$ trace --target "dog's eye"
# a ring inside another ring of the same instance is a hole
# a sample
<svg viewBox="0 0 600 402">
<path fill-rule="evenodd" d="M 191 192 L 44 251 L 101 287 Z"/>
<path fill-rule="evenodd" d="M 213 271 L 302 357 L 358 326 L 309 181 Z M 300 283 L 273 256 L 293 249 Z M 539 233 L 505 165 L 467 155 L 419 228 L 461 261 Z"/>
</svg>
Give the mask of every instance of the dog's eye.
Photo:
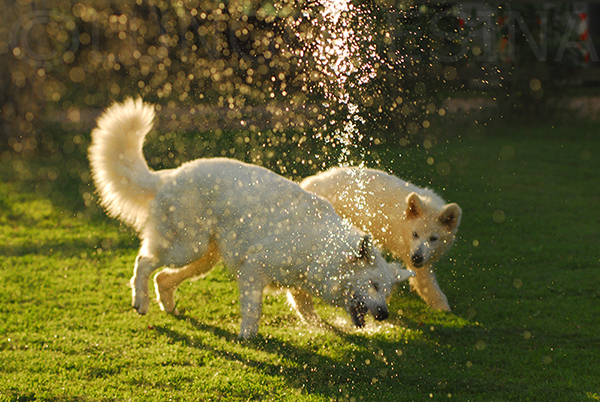
<svg viewBox="0 0 600 402">
<path fill-rule="evenodd" d="M 430 237 L 429 240 L 430 242 L 434 242 L 438 241 L 439 237 L 435 235 L 434 235 Z"/>
<path fill-rule="evenodd" d="M 379 292 L 379 288 L 380 288 L 379 284 L 377 282 L 373 282 L 372 285 L 372 286 L 376 292 Z"/>
<path fill-rule="evenodd" d="M 417 232 L 413 232 L 413 238 L 418 239 L 419 237 L 418 233 Z"/>
</svg>

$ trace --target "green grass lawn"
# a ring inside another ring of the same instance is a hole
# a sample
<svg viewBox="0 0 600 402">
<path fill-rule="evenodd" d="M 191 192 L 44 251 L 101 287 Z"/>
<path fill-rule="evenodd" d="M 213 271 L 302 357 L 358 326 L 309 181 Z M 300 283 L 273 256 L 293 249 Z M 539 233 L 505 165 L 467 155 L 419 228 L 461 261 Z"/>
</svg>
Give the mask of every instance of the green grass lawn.
<svg viewBox="0 0 600 402">
<path fill-rule="evenodd" d="M 184 315 L 178 318 L 162 313 L 154 302 L 148 315 L 140 318 L 131 307 L 129 281 L 139 243 L 134 232 L 109 219 L 96 207 L 85 158 L 87 132 L 70 133 L 43 158 L 21 161 L 7 152 L 1 154 L 0 185 L 0 401 L 242 401 L 253 400 L 300 401 L 600 401 L 600 124 L 582 124 L 561 127 L 485 129 L 467 128 L 462 133 L 393 149 L 372 149 L 384 169 L 437 190 L 444 197 L 461 205 L 464 214 L 456 246 L 437 266 L 440 282 L 453 308 L 453 313 L 433 312 L 405 286 L 399 288 L 390 301 L 390 319 L 382 323 L 369 322 L 365 330 L 353 329 L 343 311 L 319 304 L 318 312 L 339 330 L 330 333 L 301 324 L 285 302 L 283 294 L 267 294 L 259 336 L 251 341 L 238 342 L 239 314 L 236 285 L 221 265 L 203 279 L 183 284 L 177 296 Z"/>
</svg>

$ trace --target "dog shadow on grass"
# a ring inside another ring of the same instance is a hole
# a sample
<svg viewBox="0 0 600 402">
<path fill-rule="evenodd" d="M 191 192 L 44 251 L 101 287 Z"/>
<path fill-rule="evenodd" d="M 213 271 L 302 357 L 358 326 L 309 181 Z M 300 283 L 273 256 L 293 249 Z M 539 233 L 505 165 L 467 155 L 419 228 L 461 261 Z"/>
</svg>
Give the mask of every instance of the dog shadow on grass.
<svg viewBox="0 0 600 402">
<path fill-rule="evenodd" d="M 220 327 L 202 322 L 194 317 L 183 312 L 176 316 L 172 316 L 178 320 L 189 324 L 195 331 L 201 332 L 210 333 L 215 337 L 231 344 L 241 345 L 245 347 L 259 349 L 267 352 L 276 353 L 282 352 L 287 353 L 292 346 L 269 335 L 258 334 L 254 337 L 247 340 L 240 339 L 237 333 Z M 207 344 L 198 345 L 197 339 L 193 338 L 169 328 L 160 326 L 155 328 L 157 332 L 177 342 L 184 342 L 193 347 L 202 347 L 206 349 Z M 358 335 L 349 334 L 338 328 L 327 324 L 326 327 L 313 328 L 313 330 L 326 332 L 347 342 L 355 342 L 361 337 Z"/>
<path fill-rule="evenodd" d="M 209 335 L 194 336 L 168 326 L 156 326 L 155 331 L 166 338 L 171 342 L 211 353 L 217 358 L 239 363 L 271 376 L 278 376 L 285 380 L 290 386 L 312 394 L 339 396 L 340 389 L 355 388 L 359 395 L 369 396 L 368 391 L 377 383 L 377 393 L 394 393 L 398 381 L 409 383 L 413 381 L 410 377 L 414 376 L 414 370 L 404 370 L 399 361 L 394 364 L 392 360 L 398 360 L 398 342 L 384 340 L 367 333 L 348 333 L 336 328 L 326 330 L 316 329 L 325 332 L 324 337 L 309 335 L 311 339 L 299 341 L 292 339 L 288 341 L 274 336 L 260 334 L 249 340 L 239 340 L 237 333 L 217 326 L 201 322 L 197 319 L 188 315 L 182 314 L 176 318 L 188 324 L 194 333 Z M 419 379 L 421 387 L 423 379 Z"/>
</svg>

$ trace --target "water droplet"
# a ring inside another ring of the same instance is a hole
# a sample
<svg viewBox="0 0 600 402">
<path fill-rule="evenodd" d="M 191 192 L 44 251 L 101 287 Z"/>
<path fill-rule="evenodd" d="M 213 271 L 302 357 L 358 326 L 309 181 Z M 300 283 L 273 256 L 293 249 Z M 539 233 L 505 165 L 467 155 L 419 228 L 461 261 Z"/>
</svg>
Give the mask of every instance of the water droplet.
<svg viewBox="0 0 600 402">
<path fill-rule="evenodd" d="M 437 165 L 436 170 L 441 176 L 445 176 L 449 175 L 451 170 L 450 165 L 446 162 L 441 162 Z"/>
<path fill-rule="evenodd" d="M 580 155 L 581 159 L 584 160 L 589 160 L 591 157 L 591 152 L 588 150 L 583 150 Z"/>
<path fill-rule="evenodd" d="M 458 74 L 457 70 L 455 67 L 451 66 L 446 66 L 448 67 L 445 67 L 443 72 L 445 80 L 453 80 L 457 78 Z"/>
<path fill-rule="evenodd" d="M 505 212 L 501 210 L 495 210 L 493 213 L 493 218 L 494 222 L 498 223 L 502 223 L 505 221 L 506 217 Z"/>
<path fill-rule="evenodd" d="M 500 157 L 505 160 L 509 160 L 514 158 L 515 154 L 514 148 L 510 146 L 506 146 L 502 147 L 499 153 Z"/>
<path fill-rule="evenodd" d="M 529 85 L 531 90 L 534 91 L 538 91 L 542 89 L 542 84 L 540 80 L 536 78 L 532 78 L 534 79 L 531 79 Z"/>
</svg>

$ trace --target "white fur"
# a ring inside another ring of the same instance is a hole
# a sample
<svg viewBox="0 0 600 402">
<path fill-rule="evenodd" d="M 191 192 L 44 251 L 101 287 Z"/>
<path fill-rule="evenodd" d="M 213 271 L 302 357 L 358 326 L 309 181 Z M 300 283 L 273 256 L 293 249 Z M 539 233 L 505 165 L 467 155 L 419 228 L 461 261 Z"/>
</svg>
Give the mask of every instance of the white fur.
<svg viewBox="0 0 600 402">
<path fill-rule="evenodd" d="M 410 279 L 411 286 L 432 308 L 451 311 L 447 298 L 438 285 L 432 264 L 452 246 L 462 213 L 460 207 L 456 203 L 448 204 L 432 190 L 418 187 L 381 171 L 365 168 L 348 167 L 333 169 L 305 179 L 301 184 L 302 188 L 328 199 L 339 213 L 359 228 L 372 234 L 375 239 L 404 262 L 409 269 L 414 270 L 415 276 Z"/>
<path fill-rule="evenodd" d="M 89 149 L 89 156 L 93 174 L 93 178 L 100 195 L 102 205 L 106 208 L 110 215 L 121 219 L 139 231 L 147 220 L 149 208 L 148 204 L 152 199 L 161 180 L 160 175 L 149 170 L 145 160 L 141 155 L 145 136 L 152 128 L 154 116 L 154 111 L 151 106 L 143 104 L 141 100 L 128 99 L 123 105 L 110 108 L 97 120 L 97 127 L 92 132 L 92 144 Z"/>
<path fill-rule="evenodd" d="M 152 126 L 154 110 L 140 101 L 127 100 L 122 104 L 115 104 L 100 117 L 97 128 L 93 131 L 90 155 L 94 180 L 104 205 L 110 214 L 134 226 L 140 234 L 142 242 L 131 281 L 133 305 L 140 314 L 145 314 L 149 309 L 148 281 L 152 272 L 163 266 L 170 267 L 155 275 L 155 285 L 161 310 L 177 313 L 173 293 L 184 279 L 205 274 L 221 259 L 238 279 L 242 320 L 240 337 L 247 338 L 257 334 L 261 313 L 263 288 L 272 283 L 289 288 L 293 303 L 302 317 L 311 322 L 318 321 L 312 306 L 311 295 L 315 295 L 336 306 L 345 307 L 358 327 L 364 324 L 364 314 L 369 310 L 378 320 L 387 317 L 386 296 L 395 282 L 407 279 L 411 273 L 385 261 L 378 250 L 372 249 L 364 234 L 342 219 L 328 202 L 301 189 L 298 185 L 263 168 L 224 158 L 194 160 L 174 170 L 150 171 L 141 152 L 144 138 Z"/>
</svg>

